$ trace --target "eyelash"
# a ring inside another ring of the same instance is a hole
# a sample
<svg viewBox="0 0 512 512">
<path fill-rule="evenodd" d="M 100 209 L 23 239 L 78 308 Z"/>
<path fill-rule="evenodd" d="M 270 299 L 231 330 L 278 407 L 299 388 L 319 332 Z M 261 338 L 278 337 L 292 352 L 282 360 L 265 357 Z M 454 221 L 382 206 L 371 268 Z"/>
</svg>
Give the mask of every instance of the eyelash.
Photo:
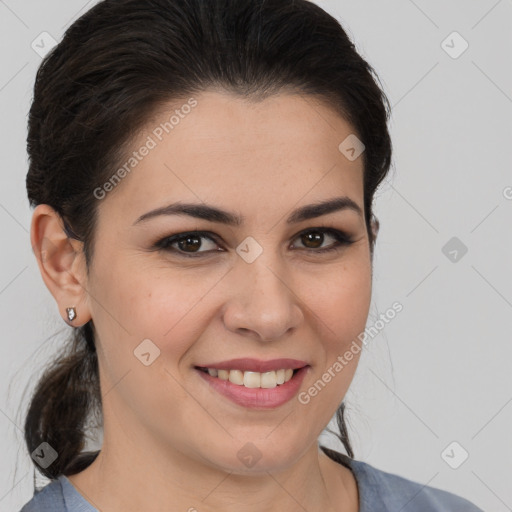
<svg viewBox="0 0 512 512">
<path fill-rule="evenodd" d="M 218 244 L 213 233 L 202 231 L 193 231 L 189 232 L 185 232 L 170 236 L 165 237 L 154 244 L 153 248 L 157 250 L 162 250 L 175 253 L 186 258 L 196 258 L 201 257 L 201 254 L 208 254 L 221 251 L 204 251 L 193 253 L 186 253 L 170 246 L 175 243 L 185 239 L 191 235 L 200 238 L 206 237 L 213 242 Z M 344 232 L 336 229 L 320 227 L 318 228 L 309 228 L 299 233 L 295 238 L 299 238 L 304 235 L 312 232 L 315 233 L 319 232 L 325 234 L 331 235 L 336 241 L 329 247 L 321 249 L 305 248 L 306 252 L 323 254 L 339 250 L 344 247 L 351 245 L 354 241 Z"/>
</svg>

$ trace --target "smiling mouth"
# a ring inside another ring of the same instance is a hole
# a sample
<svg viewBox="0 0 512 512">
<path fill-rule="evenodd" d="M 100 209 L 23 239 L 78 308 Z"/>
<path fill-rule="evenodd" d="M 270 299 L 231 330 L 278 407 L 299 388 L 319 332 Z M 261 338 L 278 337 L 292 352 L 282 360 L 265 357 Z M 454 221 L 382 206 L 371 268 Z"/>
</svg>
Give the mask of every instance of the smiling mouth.
<svg viewBox="0 0 512 512">
<path fill-rule="evenodd" d="M 258 388 L 269 389 L 278 387 L 290 381 L 300 368 L 293 369 L 289 368 L 276 370 L 265 372 L 244 371 L 236 369 L 227 370 L 202 367 L 194 367 L 200 371 L 208 374 L 212 377 L 221 380 L 230 382 L 233 384 L 249 388 Z"/>
</svg>

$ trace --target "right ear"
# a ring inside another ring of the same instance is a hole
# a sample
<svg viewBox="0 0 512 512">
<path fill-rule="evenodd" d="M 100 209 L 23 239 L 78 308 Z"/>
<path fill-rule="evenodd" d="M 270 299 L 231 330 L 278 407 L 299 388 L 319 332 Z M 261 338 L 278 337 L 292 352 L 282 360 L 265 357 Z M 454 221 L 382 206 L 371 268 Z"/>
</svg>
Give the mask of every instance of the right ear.
<svg viewBox="0 0 512 512">
<path fill-rule="evenodd" d="M 91 318 L 88 301 L 85 259 L 83 251 L 83 242 L 69 238 L 64 229 L 64 225 L 61 217 L 52 207 L 46 204 L 40 204 L 34 210 L 32 218 L 30 235 L 32 248 L 37 260 L 40 272 L 44 282 L 56 301 L 61 315 L 68 324 L 77 327 L 88 322 Z M 68 321 L 66 308 L 71 307 L 76 308 L 77 321 Z"/>
</svg>

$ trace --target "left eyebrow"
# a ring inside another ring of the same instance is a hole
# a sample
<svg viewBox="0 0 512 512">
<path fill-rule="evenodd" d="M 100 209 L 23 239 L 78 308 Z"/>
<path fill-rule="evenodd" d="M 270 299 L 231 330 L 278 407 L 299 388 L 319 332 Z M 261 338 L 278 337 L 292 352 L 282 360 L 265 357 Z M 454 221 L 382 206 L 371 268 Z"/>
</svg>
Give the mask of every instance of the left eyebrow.
<svg viewBox="0 0 512 512">
<path fill-rule="evenodd" d="M 193 203 L 182 203 L 178 202 L 148 212 L 140 216 L 134 223 L 134 225 L 139 223 L 161 215 L 185 215 L 213 222 L 221 223 L 232 226 L 241 226 L 245 221 L 246 217 L 214 207 L 203 204 Z M 354 211 L 363 218 L 363 213 L 361 207 L 354 201 L 346 196 L 341 196 L 336 198 L 323 201 L 301 207 L 293 211 L 291 215 L 287 218 L 287 224 L 292 224 L 318 217 L 338 211 L 349 210 Z"/>
</svg>

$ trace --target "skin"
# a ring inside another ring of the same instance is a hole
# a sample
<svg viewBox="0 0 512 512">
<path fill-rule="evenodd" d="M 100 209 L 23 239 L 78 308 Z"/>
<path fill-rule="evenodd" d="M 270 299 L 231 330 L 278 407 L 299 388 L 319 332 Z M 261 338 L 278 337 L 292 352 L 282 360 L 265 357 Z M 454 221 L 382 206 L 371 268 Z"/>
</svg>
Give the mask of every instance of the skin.
<svg viewBox="0 0 512 512">
<path fill-rule="evenodd" d="M 283 92 L 256 104 L 213 89 L 195 97 L 199 104 L 99 204 L 94 257 L 88 276 L 80 242 L 66 238 L 58 215 L 47 205 L 38 205 L 33 214 L 31 236 L 44 282 L 57 302 L 61 315 L 66 319 L 66 308 L 74 304 L 78 316 L 70 325 L 79 326 L 94 319 L 103 401 L 104 435 L 102 451 L 92 466 L 68 479 L 94 507 L 108 512 L 149 510 L 218 511 L 297 511 L 358 511 L 358 491 L 352 471 L 326 457 L 318 448 L 317 438 L 329 422 L 352 381 L 360 355 L 356 355 L 307 405 L 295 398 L 275 409 L 257 410 L 238 406 L 212 390 L 194 370 L 194 365 L 240 357 L 264 359 L 290 357 L 307 361 L 311 367 L 299 391 L 309 389 L 364 330 L 371 300 L 372 264 L 364 216 L 347 209 L 288 226 L 285 221 L 294 208 L 340 196 L 348 196 L 363 209 L 363 158 L 349 161 L 337 147 L 354 129 L 326 105 L 312 98 Z M 244 225 L 230 226 L 185 216 L 161 216 L 133 225 L 141 214 L 176 201 L 205 203 L 245 216 Z M 210 231 L 219 239 L 200 238 L 201 245 L 185 245 L 181 253 L 203 253 L 197 259 L 180 256 L 177 243 L 174 252 L 151 249 L 163 237 L 196 230 Z M 313 251 L 334 245 L 335 239 L 327 233 L 314 244 L 298 234 L 303 230 L 323 227 L 339 229 L 352 236 L 354 243 L 324 254 Z M 155 115 L 133 143 L 133 150 L 139 149 L 155 127 L 184 102 L 170 105 Z M 264 250 L 250 265 L 236 253 L 236 247 L 250 235 Z M 133 352 L 148 337 L 161 351 L 152 364 L 145 367 Z M 247 442 L 254 443 L 262 457 L 249 469 L 236 455 Z M 44 242 L 53 248 L 52 258 L 43 258 Z"/>
</svg>

